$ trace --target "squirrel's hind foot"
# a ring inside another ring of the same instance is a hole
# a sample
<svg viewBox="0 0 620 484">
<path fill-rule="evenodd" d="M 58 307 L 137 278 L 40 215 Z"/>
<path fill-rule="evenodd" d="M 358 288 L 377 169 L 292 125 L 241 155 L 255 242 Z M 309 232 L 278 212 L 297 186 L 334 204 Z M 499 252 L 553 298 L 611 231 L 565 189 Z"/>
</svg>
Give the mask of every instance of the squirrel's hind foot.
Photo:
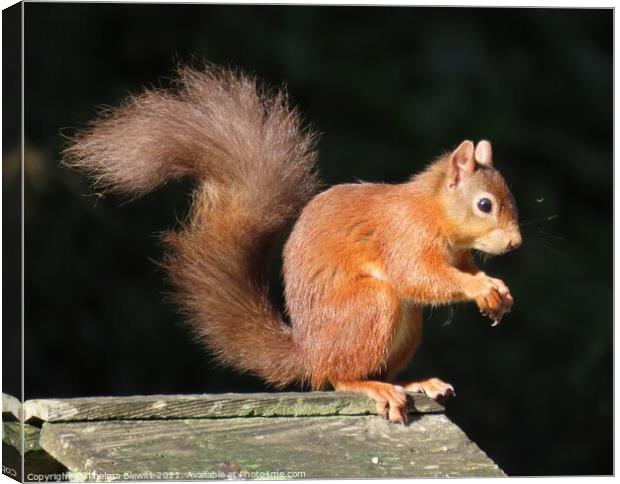
<svg viewBox="0 0 620 484">
<path fill-rule="evenodd" d="M 456 396 L 453 386 L 437 378 L 432 378 L 417 382 L 400 383 L 399 385 L 407 391 L 426 394 L 430 398 L 434 400 L 441 400 L 452 396 Z"/>
<path fill-rule="evenodd" d="M 408 415 L 407 396 L 404 388 L 394 384 L 375 381 L 337 381 L 331 383 L 337 391 L 350 391 L 365 394 L 376 402 L 377 413 L 381 416 L 392 422 L 407 424 L 408 420 Z"/>
</svg>

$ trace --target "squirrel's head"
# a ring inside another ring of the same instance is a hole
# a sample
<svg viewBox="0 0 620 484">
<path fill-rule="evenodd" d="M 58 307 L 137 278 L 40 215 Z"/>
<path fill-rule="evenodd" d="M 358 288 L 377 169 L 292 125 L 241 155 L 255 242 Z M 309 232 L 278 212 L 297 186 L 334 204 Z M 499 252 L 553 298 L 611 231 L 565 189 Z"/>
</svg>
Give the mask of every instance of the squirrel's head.
<svg viewBox="0 0 620 484">
<path fill-rule="evenodd" d="M 446 172 L 441 198 L 450 224 L 452 242 L 460 248 L 474 249 L 491 254 L 500 254 L 519 247 L 522 243 L 515 200 L 502 176 L 493 166 L 491 143 L 483 139 L 475 147 L 473 141 L 465 140 L 448 156 L 445 162 Z"/>
</svg>

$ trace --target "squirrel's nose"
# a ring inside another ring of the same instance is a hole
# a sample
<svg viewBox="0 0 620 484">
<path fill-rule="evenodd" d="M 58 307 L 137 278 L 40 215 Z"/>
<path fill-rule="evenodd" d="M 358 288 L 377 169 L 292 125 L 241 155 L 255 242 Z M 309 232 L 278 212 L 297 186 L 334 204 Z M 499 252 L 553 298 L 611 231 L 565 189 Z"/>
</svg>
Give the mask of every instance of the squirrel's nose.
<svg viewBox="0 0 620 484">
<path fill-rule="evenodd" d="M 508 250 L 512 250 L 517 248 L 521 246 L 522 242 L 522 238 L 520 234 L 521 233 L 518 233 L 512 237 L 508 244 L 507 249 Z"/>
</svg>

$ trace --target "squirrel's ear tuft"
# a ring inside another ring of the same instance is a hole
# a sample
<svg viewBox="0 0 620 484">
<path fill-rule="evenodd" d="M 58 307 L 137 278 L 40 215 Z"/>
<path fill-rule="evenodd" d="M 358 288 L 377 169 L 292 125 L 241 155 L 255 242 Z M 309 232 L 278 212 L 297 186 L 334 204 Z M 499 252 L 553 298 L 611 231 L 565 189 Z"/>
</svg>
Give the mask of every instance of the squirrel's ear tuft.
<svg viewBox="0 0 620 484">
<path fill-rule="evenodd" d="M 475 158 L 478 164 L 489 167 L 493 166 L 492 151 L 492 147 L 490 142 L 486 140 L 481 140 L 477 145 L 475 151 Z"/>
<path fill-rule="evenodd" d="M 460 185 L 464 177 L 475 171 L 476 167 L 476 160 L 474 156 L 474 146 L 473 142 L 469 140 L 464 140 L 450 156 L 450 160 L 448 178 L 448 188 L 454 188 Z"/>
</svg>

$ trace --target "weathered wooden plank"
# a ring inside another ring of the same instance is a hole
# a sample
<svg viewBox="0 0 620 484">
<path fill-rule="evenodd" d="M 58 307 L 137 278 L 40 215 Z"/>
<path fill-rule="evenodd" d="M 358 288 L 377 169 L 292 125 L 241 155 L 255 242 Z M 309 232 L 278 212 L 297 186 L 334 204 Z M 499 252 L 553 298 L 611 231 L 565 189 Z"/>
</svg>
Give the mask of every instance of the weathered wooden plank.
<svg viewBox="0 0 620 484">
<path fill-rule="evenodd" d="M 92 397 L 86 398 L 29 400 L 24 405 L 24 417 L 27 421 L 34 418 L 49 422 L 76 421 L 171 419 L 241 417 L 281 417 L 355 415 L 372 415 L 376 413 L 375 404 L 366 397 L 351 393 L 335 392 L 285 393 L 274 393 L 199 395 L 168 395 L 113 397 Z M 442 412 L 444 407 L 422 394 L 410 394 L 410 413 Z"/>
<path fill-rule="evenodd" d="M 6 416 L 11 416 L 16 419 L 22 421 L 22 403 L 16 398 L 8 394 L 2 393 L 2 406 L 3 420 L 6 420 Z"/>
<path fill-rule="evenodd" d="M 333 478 L 475 476 L 503 476 L 502 471 L 456 426 L 441 414 L 425 414 L 412 417 L 410 426 L 391 424 L 381 418 L 371 416 L 343 417 L 194 419 L 176 420 L 43 423 L 41 445 L 46 451 L 73 471 L 75 480 L 136 480 L 234 478 Z"/>
<path fill-rule="evenodd" d="M 3 421 L 2 443 L 3 473 L 21 481 L 22 445 L 22 435 L 23 437 L 23 461 L 26 479 L 32 481 L 57 481 L 62 479 L 62 475 L 67 469 L 39 446 L 41 428 L 15 421 Z"/>
<path fill-rule="evenodd" d="M 3 442 L 4 442 L 21 452 L 22 446 L 22 435 L 24 443 L 23 451 L 27 452 L 40 449 L 39 443 L 40 429 L 31 425 L 21 423 L 21 422 L 10 421 L 2 423 L 3 432 L 2 437 Z"/>
</svg>

